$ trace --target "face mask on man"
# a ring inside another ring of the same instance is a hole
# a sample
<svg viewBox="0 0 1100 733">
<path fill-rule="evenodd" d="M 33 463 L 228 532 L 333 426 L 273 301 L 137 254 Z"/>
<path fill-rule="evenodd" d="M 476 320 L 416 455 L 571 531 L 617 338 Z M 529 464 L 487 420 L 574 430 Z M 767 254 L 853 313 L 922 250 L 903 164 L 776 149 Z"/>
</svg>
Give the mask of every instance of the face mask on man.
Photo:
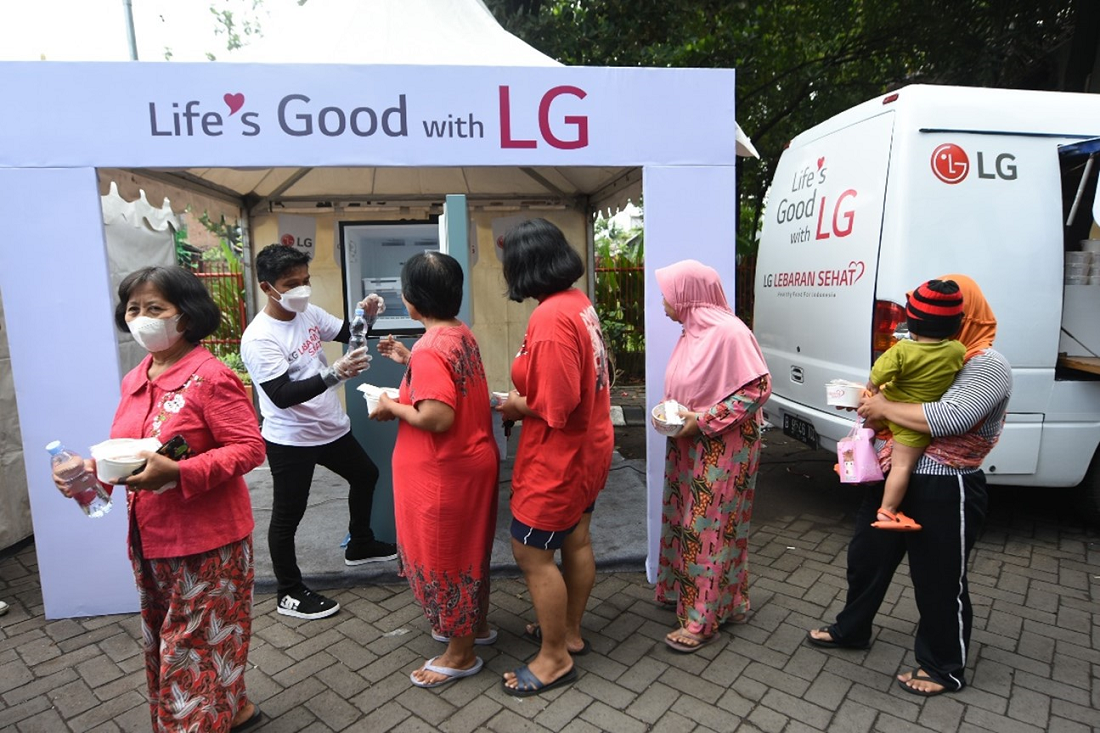
<svg viewBox="0 0 1100 733">
<path fill-rule="evenodd" d="M 182 313 L 170 318 L 163 319 L 139 316 L 128 322 L 129 330 L 136 341 L 149 352 L 159 352 L 164 351 L 176 344 L 183 337 L 184 333 L 176 329 Z"/>
<path fill-rule="evenodd" d="M 309 304 L 311 293 L 311 287 L 307 285 L 303 285 L 289 290 L 280 294 L 272 285 L 272 289 L 275 294 L 281 296 L 276 301 L 283 309 L 292 312 L 301 313 L 305 312 Z"/>
</svg>

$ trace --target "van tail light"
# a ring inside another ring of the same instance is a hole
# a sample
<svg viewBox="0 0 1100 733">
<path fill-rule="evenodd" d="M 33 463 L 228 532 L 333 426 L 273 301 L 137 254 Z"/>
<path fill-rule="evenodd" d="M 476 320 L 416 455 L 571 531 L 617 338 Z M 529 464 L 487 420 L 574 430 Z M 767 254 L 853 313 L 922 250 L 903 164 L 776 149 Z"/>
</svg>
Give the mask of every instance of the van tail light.
<svg viewBox="0 0 1100 733">
<path fill-rule="evenodd" d="M 872 328 L 872 363 L 880 356 L 897 342 L 896 334 L 899 324 L 906 321 L 906 314 L 903 307 L 891 301 L 877 300 L 874 305 Z"/>
</svg>

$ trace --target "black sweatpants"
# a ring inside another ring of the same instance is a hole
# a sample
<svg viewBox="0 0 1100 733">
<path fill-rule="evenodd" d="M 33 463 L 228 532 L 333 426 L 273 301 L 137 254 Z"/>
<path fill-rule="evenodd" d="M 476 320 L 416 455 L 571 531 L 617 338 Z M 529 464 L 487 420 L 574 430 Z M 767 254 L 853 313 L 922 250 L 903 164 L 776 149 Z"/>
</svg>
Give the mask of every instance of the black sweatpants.
<svg viewBox="0 0 1100 733">
<path fill-rule="evenodd" d="M 987 509 L 986 481 L 982 471 L 967 474 L 942 476 L 913 474 L 900 510 L 924 526 L 920 532 L 900 532 L 876 529 L 870 526 L 882 501 L 883 483 L 868 488 L 857 514 L 855 532 L 848 548 L 848 591 L 846 604 L 829 630 L 834 640 L 843 645 L 860 645 L 870 641 L 873 620 L 883 600 L 898 564 L 908 552 L 911 577 L 920 619 L 916 634 L 915 655 L 918 666 L 937 682 L 954 691 L 965 686 L 965 667 L 972 623 L 972 611 L 967 585 L 968 556 L 985 520 Z"/>
<path fill-rule="evenodd" d="M 320 465 L 331 470 L 349 482 L 348 498 L 350 543 L 348 550 L 354 550 L 373 541 L 374 535 L 370 525 L 374 490 L 379 476 L 377 467 L 350 432 L 330 443 L 317 446 L 287 446 L 266 441 L 268 462 L 271 469 L 273 482 L 273 503 L 268 535 L 269 549 L 280 595 L 303 588 L 301 573 L 296 560 L 295 541 L 296 530 L 306 510 L 315 466 Z"/>
</svg>

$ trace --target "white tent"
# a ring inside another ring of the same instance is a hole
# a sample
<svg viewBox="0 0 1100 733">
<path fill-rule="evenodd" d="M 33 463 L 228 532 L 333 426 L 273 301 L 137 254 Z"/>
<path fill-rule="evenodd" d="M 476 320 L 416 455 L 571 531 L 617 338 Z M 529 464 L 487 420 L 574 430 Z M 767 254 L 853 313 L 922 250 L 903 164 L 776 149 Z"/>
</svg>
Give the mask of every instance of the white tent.
<svg viewBox="0 0 1100 733">
<path fill-rule="evenodd" d="M 165 187 L 175 207 L 190 189 L 245 209 L 257 242 L 271 241 L 282 211 L 324 208 L 329 244 L 336 219 L 359 207 L 422 209 L 448 194 L 465 193 L 483 235 L 498 211 L 529 208 L 583 227 L 587 214 L 645 191 L 647 382 L 658 384 L 679 330 L 664 317 L 652 271 L 689 255 L 710 263 L 730 282 L 734 273 L 736 127 L 734 113 L 734 72 L 727 69 L 645 69 L 573 68 L 530 61 L 516 65 L 512 43 L 477 0 L 376 0 L 328 22 L 328 41 L 302 43 L 330 59 L 347 35 L 381 33 L 379 44 L 398 34 L 368 27 L 415 17 L 436 30 L 418 29 L 413 56 L 426 38 L 446 38 L 446 27 L 478 23 L 487 30 L 454 53 L 468 59 L 470 46 L 487 51 L 478 64 L 415 65 L 313 64 L 0 63 L 0 84 L 21 102 L 21 114 L 0 117 L 0 215 L 8 223 L 11 246 L 0 247 L 0 280 L 23 449 L 36 457 L 26 468 L 47 617 L 131 611 L 137 603 L 124 547 L 125 514 L 117 511 L 91 524 L 54 489 L 40 448 L 64 429 L 66 443 L 83 447 L 103 440 L 118 399 L 118 365 L 98 177 L 110 168 Z M 471 271 L 496 298 L 476 323 L 485 330 L 482 353 L 497 349 L 506 364 L 522 334 L 523 314 L 515 303 L 499 307 L 499 266 L 486 256 Z M 649 570 L 655 571 L 663 462 L 659 437 L 652 433 L 648 460 Z M 309 36 L 307 16 L 338 0 L 310 0 L 289 38 L 274 24 L 250 53 L 269 52 L 271 62 L 286 61 L 289 47 Z M 484 121 L 479 135 L 432 135 L 428 126 L 453 114 Z M 386 112 L 398 105 L 399 130 L 355 130 L 347 119 Z M 70 324 L 63 338 L 42 338 L 41 323 Z M 96 557 L 95 573 L 85 573 L 77 557 Z M 146 197 L 156 205 L 163 193 L 149 186 Z M 288 127 L 308 121 L 313 127 L 307 135 Z M 338 268 L 331 252 L 322 267 Z M 78 369 L 79 379 L 66 378 L 64 370 Z"/>
</svg>

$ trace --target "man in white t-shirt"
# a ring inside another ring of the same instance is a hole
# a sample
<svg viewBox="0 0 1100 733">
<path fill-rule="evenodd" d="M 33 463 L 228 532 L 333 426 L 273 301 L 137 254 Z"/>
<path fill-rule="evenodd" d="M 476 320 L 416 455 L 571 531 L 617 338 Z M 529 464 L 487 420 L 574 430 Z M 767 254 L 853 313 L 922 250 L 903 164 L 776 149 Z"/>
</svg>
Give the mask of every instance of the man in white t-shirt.
<svg viewBox="0 0 1100 733">
<path fill-rule="evenodd" d="M 349 324 L 310 303 L 309 257 L 295 248 L 272 244 L 261 250 L 256 259 L 256 274 L 269 301 L 243 333 L 240 353 L 253 382 L 260 387 L 258 394 L 263 423 L 262 430 L 273 481 L 273 498 L 268 543 L 278 586 L 278 613 L 307 620 L 328 617 L 339 611 L 339 603 L 306 588 L 296 561 L 295 532 L 305 512 L 315 466 L 321 464 L 349 482 L 350 539 L 345 554 L 345 564 L 355 565 L 396 559 L 396 545 L 377 541 L 370 526 L 373 493 L 380 472 L 351 433 L 350 421 L 333 388 L 370 367 L 364 347 L 350 352 L 329 366 L 321 348 L 325 341 L 349 341 Z M 359 304 L 369 316 L 380 313 L 381 299 L 372 294 Z"/>
</svg>

